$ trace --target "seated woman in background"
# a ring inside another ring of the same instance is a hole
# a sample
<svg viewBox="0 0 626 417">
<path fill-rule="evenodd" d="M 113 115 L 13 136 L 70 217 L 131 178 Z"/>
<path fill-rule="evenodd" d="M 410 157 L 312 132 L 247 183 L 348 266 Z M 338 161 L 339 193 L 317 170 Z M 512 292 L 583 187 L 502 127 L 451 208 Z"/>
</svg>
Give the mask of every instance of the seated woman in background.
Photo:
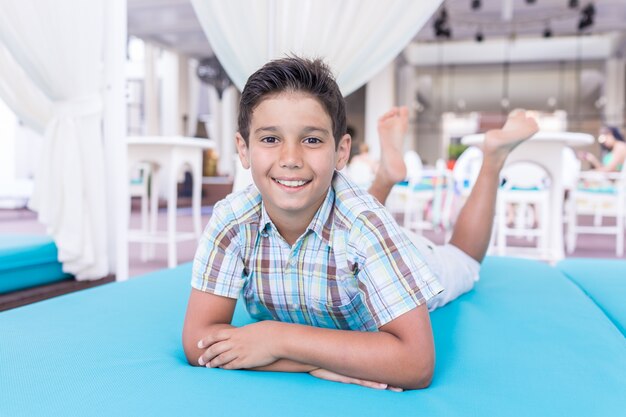
<svg viewBox="0 0 626 417">
<path fill-rule="evenodd" d="M 604 155 L 601 161 L 592 154 L 588 152 L 583 152 L 580 158 L 590 163 L 593 170 L 610 172 L 615 171 L 620 171 L 626 160 L 626 143 L 622 134 L 618 128 L 610 126 L 606 126 L 601 129 L 598 141 L 603 149 Z"/>
</svg>

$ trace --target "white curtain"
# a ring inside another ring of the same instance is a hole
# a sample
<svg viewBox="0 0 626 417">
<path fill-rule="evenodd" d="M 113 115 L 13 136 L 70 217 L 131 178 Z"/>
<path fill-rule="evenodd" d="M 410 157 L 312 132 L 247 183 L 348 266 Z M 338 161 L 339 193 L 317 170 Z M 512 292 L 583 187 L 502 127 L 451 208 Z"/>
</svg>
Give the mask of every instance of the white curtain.
<svg viewBox="0 0 626 417">
<path fill-rule="evenodd" d="M 25 73 L 6 48 L 0 42 L 0 97 L 22 122 L 36 131 L 40 133 L 44 133 L 46 123 L 50 119 L 52 102 L 39 90 Z"/>
<path fill-rule="evenodd" d="M 216 55 L 237 87 L 241 90 L 249 76 L 269 60 L 289 54 L 323 58 L 334 71 L 343 94 L 348 95 L 364 84 L 396 57 L 437 9 L 443 0 L 229 0 L 191 0 L 197 15 Z"/>
<path fill-rule="evenodd" d="M 0 5 L 0 41 L 27 77 L 52 104 L 46 125 L 44 149 L 35 177 L 35 188 L 30 204 L 55 240 L 64 270 L 73 274 L 80 280 L 100 278 L 108 274 L 105 201 L 104 160 L 101 125 L 102 119 L 102 69 L 104 14 L 104 0 L 58 0 L 51 2 L 32 0 L 1 0 Z M 15 90 L 8 102 L 18 114 L 28 107 L 27 96 L 23 97 Z M 0 74 L 3 78 L 10 68 L 0 66 Z M 10 89 L 5 86 L 3 96 Z"/>
</svg>

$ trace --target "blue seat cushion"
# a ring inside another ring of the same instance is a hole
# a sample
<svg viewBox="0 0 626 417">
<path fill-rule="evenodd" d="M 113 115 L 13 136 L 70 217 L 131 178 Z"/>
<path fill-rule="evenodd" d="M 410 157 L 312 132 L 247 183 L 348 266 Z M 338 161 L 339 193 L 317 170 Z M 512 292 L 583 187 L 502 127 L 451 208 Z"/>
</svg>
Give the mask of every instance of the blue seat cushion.
<svg viewBox="0 0 626 417">
<path fill-rule="evenodd" d="M 0 239 L 0 293 L 4 293 L 66 279 L 71 276 L 62 271 L 62 266 L 57 259 L 57 249 L 55 243 L 48 236 L 33 235 L 1 234 Z"/>
<path fill-rule="evenodd" d="M 577 285 L 598 305 L 621 332 L 626 336 L 626 260 L 571 258 L 560 262 L 556 265 L 565 275 Z"/>
<path fill-rule="evenodd" d="M 431 314 L 436 347 L 437 363 L 433 384 L 426 390 L 397 393 L 320 380 L 305 374 L 220 370 L 188 366 L 181 345 L 181 332 L 190 285 L 191 268 L 189 264 L 120 283 L 107 284 L 0 314 L 0 384 L 2 391 L 0 414 L 15 417 L 39 415 L 87 416 L 285 416 L 468 416 L 558 416 L 579 417 L 621 415 L 626 408 L 626 376 L 626 347 L 624 338 L 594 303 L 556 269 L 538 262 L 493 257 L 486 261 L 475 290 Z M 251 320 L 239 302 L 233 319 L 236 325 L 248 324 Z"/>
</svg>

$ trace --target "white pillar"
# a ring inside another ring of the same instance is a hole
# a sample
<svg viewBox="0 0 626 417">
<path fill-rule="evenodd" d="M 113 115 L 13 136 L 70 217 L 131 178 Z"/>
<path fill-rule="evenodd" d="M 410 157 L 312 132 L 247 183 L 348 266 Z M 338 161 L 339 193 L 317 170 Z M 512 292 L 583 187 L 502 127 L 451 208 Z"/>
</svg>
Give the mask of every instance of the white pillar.
<svg viewBox="0 0 626 417">
<path fill-rule="evenodd" d="M 236 152 L 235 140 L 235 136 L 237 129 L 237 116 L 239 96 L 239 92 L 234 86 L 230 86 L 224 91 L 222 96 L 221 129 L 221 147 L 220 157 L 218 165 L 218 170 L 220 174 L 233 176 L 235 172 L 234 160 L 234 156 Z"/>
<path fill-rule="evenodd" d="M 127 31 L 127 0 L 110 0 L 105 2 L 105 6 L 104 45 L 104 75 L 105 81 L 103 123 L 103 134 L 106 177 L 108 250 L 109 254 L 110 270 L 116 273 L 116 279 L 121 281 L 128 279 L 128 248 L 127 239 L 128 217 L 128 178 L 127 167 L 125 74 Z"/>
<path fill-rule="evenodd" d="M 188 105 L 188 113 L 187 124 L 185 127 L 185 136 L 194 136 L 196 133 L 198 123 L 199 95 L 201 88 L 201 84 L 199 79 L 196 74 L 196 70 L 198 62 L 194 59 L 189 60 L 187 69 L 188 75 L 189 90 Z"/>
<path fill-rule="evenodd" d="M 209 112 L 208 135 L 210 139 L 214 140 L 216 144 L 216 148 L 215 150 L 220 158 L 222 154 L 222 115 L 221 117 L 222 109 L 222 103 L 214 86 L 208 85 L 207 88 L 209 104 Z"/>
<path fill-rule="evenodd" d="M 606 103 L 604 109 L 604 117 L 607 124 L 620 127 L 624 124 L 624 108 L 626 96 L 626 60 L 623 58 L 611 58 L 606 61 L 606 76 L 604 88 L 604 94 L 606 99 Z"/>
<path fill-rule="evenodd" d="M 160 68 L 161 82 L 160 108 L 161 120 L 161 134 L 165 136 L 179 135 L 179 124 L 178 120 L 179 114 L 179 74 L 178 57 L 176 53 L 166 50 L 164 50 L 161 56 Z"/>
<path fill-rule="evenodd" d="M 158 84 L 157 61 L 159 51 L 158 47 L 146 42 L 144 52 L 145 67 L 144 86 L 144 103 L 145 125 L 145 134 L 151 136 L 159 135 L 160 131 L 159 110 L 159 91 Z"/>
<path fill-rule="evenodd" d="M 406 64 L 399 68 L 397 84 L 398 100 L 398 105 L 407 106 L 409 113 L 409 122 L 416 120 L 415 113 L 414 103 L 417 90 L 417 81 L 414 66 Z M 409 123 L 408 137 L 405 143 L 405 150 L 417 150 L 416 125 Z"/>
<path fill-rule="evenodd" d="M 370 154 L 373 158 L 378 159 L 380 155 L 380 149 L 377 130 L 377 119 L 396 103 L 395 96 L 395 65 L 393 61 L 367 83 L 366 89 L 365 116 L 365 141 L 368 145 Z"/>
<path fill-rule="evenodd" d="M 177 72 L 178 76 L 178 97 L 177 130 L 177 135 L 187 136 L 187 123 L 184 121 L 189 118 L 190 85 L 189 82 L 189 58 L 178 53 L 177 58 L 178 68 Z"/>
</svg>

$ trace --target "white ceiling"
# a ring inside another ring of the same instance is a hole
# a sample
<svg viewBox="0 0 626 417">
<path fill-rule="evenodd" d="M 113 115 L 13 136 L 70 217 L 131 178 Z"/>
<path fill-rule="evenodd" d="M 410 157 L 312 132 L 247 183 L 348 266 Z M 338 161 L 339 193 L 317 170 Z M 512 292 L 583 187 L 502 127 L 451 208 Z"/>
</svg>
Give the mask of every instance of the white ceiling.
<svg viewBox="0 0 626 417">
<path fill-rule="evenodd" d="M 578 34 L 578 24 L 582 9 L 593 2 L 595 10 L 594 24 L 582 33 L 600 34 L 618 31 L 626 32 L 626 0 L 578 0 L 578 7 L 574 8 L 569 7 L 570 0 L 536 0 L 529 2 L 525 0 L 482 0 L 480 8 L 476 10 L 471 9 L 472 0 L 445 0 L 442 7 L 447 10 L 449 23 L 452 33 L 452 39 L 457 40 L 475 39 L 476 32 L 480 30 L 483 34 L 485 39 L 492 38 L 500 38 L 513 35 L 518 36 L 541 36 L 546 28 L 550 26 L 553 36 L 570 36 Z M 435 40 L 433 24 L 437 17 L 437 13 L 428 22 L 415 38 L 419 41 Z"/>
<path fill-rule="evenodd" d="M 190 0 L 128 0 L 128 34 L 175 50 L 192 57 L 199 58 L 211 56 L 213 52 L 196 16 Z"/>
<path fill-rule="evenodd" d="M 553 36 L 570 36 L 576 34 L 581 9 L 589 3 L 594 3 L 596 12 L 594 25 L 584 32 L 594 34 L 619 31 L 626 32 L 626 0 L 579 0 L 579 6 L 573 9 L 568 6 L 570 0 L 535 0 L 533 4 L 528 4 L 527 0 L 482 0 L 480 10 L 471 10 L 471 0 L 445 0 L 443 6 L 447 10 L 453 40 L 466 40 L 474 38 L 478 29 L 483 32 L 485 39 L 502 38 L 513 34 L 517 36 L 541 36 L 546 26 L 550 26 Z M 128 0 L 128 34 L 138 37 L 198 58 L 212 55 L 212 51 L 199 23 L 189 0 Z M 437 16 L 435 14 L 416 36 L 417 41 L 430 41 L 435 39 L 433 28 L 433 23 Z M 503 20 L 503 10 L 510 10 L 510 20 Z"/>
</svg>

